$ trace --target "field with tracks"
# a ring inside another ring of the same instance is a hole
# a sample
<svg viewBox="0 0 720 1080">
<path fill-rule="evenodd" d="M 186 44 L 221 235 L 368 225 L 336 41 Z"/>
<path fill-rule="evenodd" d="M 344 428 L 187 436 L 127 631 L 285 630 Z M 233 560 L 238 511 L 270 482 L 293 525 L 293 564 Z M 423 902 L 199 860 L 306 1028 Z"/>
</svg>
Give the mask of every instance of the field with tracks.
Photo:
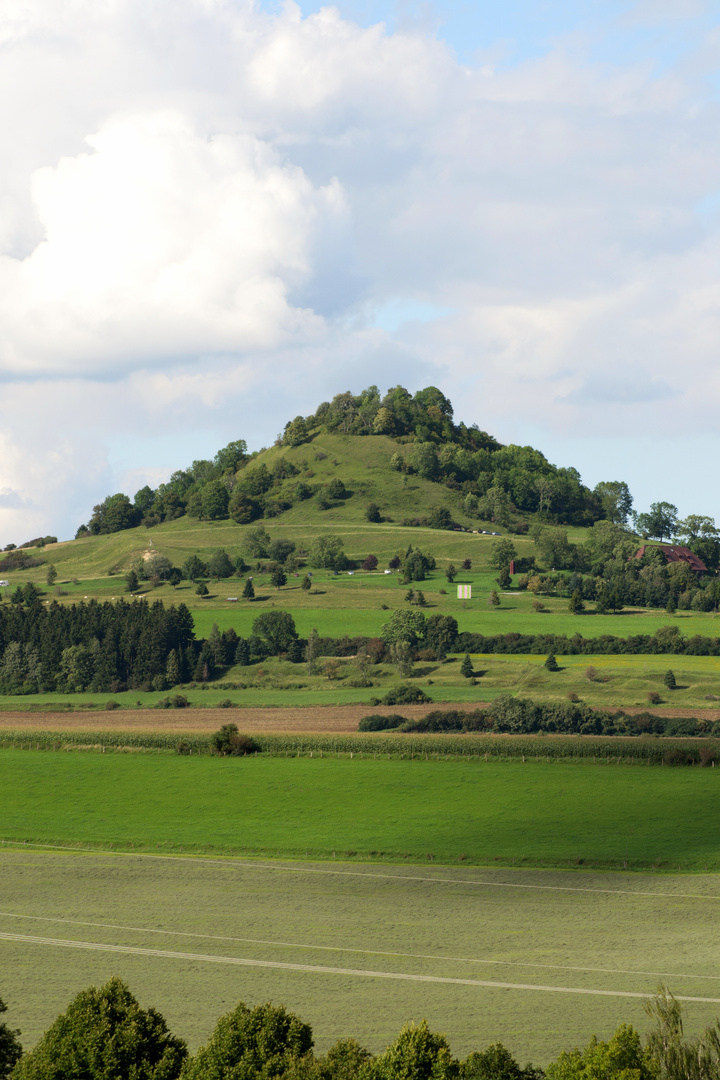
<svg viewBox="0 0 720 1080">
<path fill-rule="evenodd" d="M 207 1038 L 217 1017 L 237 1002 L 280 1001 L 311 1023 L 321 1051 L 342 1036 L 354 1036 L 375 1052 L 389 1044 L 407 1019 L 427 1017 L 432 1029 L 444 1032 L 457 1055 L 501 1039 L 519 1059 L 544 1064 L 563 1048 L 587 1043 L 593 1032 L 607 1038 L 621 1021 L 645 1028 L 642 1000 L 664 982 L 687 1001 L 688 1030 L 693 1033 L 714 1018 L 720 1006 L 716 925 L 720 901 L 717 878 L 453 867 L 415 867 L 93 854 L 1 848 L 0 952 L 4 995 L 29 1046 L 80 988 L 117 974 L 126 979 L 143 1004 L 160 1008 L 174 1030 L 196 1046 Z"/>
</svg>

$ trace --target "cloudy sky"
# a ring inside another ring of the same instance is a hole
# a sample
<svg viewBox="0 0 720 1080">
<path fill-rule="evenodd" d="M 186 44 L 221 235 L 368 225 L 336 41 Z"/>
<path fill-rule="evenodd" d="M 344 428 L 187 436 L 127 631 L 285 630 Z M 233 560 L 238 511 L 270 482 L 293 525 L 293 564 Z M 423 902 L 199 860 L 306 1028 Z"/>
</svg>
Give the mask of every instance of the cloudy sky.
<svg viewBox="0 0 720 1080">
<path fill-rule="evenodd" d="M 49 531 L 67 539 L 106 493 L 136 490 L 240 437 L 255 450 L 272 442 L 287 420 L 346 388 L 437 385 L 452 399 L 458 419 L 477 423 L 505 442 L 537 445 L 554 463 L 578 467 L 586 483 L 624 478 L 640 511 L 659 498 L 720 519 L 715 467 L 720 448 L 720 7 L 715 0 L 342 0 L 331 7 L 309 0 L 3 0 L 0 26 L 0 546 Z"/>
</svg>

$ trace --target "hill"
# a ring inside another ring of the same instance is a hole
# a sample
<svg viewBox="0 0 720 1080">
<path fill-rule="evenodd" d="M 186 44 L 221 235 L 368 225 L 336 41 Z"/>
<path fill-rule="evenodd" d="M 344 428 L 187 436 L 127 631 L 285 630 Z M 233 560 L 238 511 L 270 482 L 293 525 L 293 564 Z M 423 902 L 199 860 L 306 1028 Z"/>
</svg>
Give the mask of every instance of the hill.
<svg viewBox="0 0 720 1080">
<path fill-rule="evenodd" d="M 95 506 L 90 522 L 79 527 L 77 536 L 115 533 L 142 524 L 151 527 L 185 516 L 201 521 L 232 520 L 239 524 L 282 516 L 292 526 L 323 516 L 324 522 L 390 519 L 397 523 L 473 528 L 484 521 L 520 534 L 527 532 L 529 514 L 557 524 L 590 525 L 603 517 L 627 516 L 631 502 L 625 485 L 616 485 L 625 501 L 621 507 L 607 484 L 593 493 L 582 484 L 577 470 L 556 468 L 532 447 L 504 446 L 477 426 L 454 425 L 452 405 L 435 387 L 426 388 L 412 397 L 403 387 L 395 387 L 383 399 L 375 386 L 359 395 L 339 394 L 329 403 L 322 403 L 314 415 L 290 420 L 272 448 L 249 454 L 242 438 L 219 450 L 213 460 L 197 460 L 154 490 L 146 485 L 131 498 L 123 493 L 113 494 Z"/>
</svg>

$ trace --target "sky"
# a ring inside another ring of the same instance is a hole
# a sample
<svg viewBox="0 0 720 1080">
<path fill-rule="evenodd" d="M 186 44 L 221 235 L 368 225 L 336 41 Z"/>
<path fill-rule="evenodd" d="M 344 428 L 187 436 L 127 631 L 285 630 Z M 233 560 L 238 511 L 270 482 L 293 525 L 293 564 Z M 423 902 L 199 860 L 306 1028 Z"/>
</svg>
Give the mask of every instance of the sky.
<svg viewBox="0 0 720 1080">
<path fill-rule="evenodd" d="M 456 421 L 475 422 L 503 442 L 537 446 L 554 464 L 578 468 L 586 484 L 624 479 L 640 512 L 659 499 L 720 520 L 715 464 L 720 458 L 720 2 L 713 0 L 344 0 L 331 6 L 305 0 L 4 0 L 0 16 L 0 547 L 48 533 L 68 540 L 107 494 L 136 491 L 242 437 L 252 450 L 271 445 L 288 420 L 347 389 L 438 386 L 454 404 Z"/>
</svg>

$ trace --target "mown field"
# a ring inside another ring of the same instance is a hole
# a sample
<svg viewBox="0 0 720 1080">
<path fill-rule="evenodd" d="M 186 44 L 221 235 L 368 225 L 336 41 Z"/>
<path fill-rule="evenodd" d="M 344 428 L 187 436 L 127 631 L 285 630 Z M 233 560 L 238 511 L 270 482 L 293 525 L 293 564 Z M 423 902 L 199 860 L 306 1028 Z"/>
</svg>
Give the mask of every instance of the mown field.
<svg viewBox="0 0 720 1080">
<path fill-rule="evenodd" d="M 30 1046 L 80 989 L 116 974 L 126 979 L 144 1006 L 154 1005 L 194 1048 L 208 1037 L 217 1017 L 241 999 L 249 1003 L 281 1002 L 311 1023 L 321 1052 L 340 1037 L 354 1036 L 375 1052 L 386 1047 L 409 1018 L 427 1018 L 433 1030 L 445 1032 L 454 1053 L 462 1055 L 500 1039 L 521 1060 L 545 1064 L 565 1048 L 586 1044 L 594 1033 L 607 1038 L 622 1021 L 646 1029 L 642 1000 L 629 994 L 652 994 L 662 980 L 679 995 L 714 999 L 686 1004 L 687 1032 L 693 1034 L 716 1017 L 720 996 L 716 926 L 720 895 L 717 878 L 468 867 L 366 865 L 152 856 L 79 854 L 0 847 L 0 956 L 3 996 L 12 1010 L 5 1016 Z"/>
</svg>

